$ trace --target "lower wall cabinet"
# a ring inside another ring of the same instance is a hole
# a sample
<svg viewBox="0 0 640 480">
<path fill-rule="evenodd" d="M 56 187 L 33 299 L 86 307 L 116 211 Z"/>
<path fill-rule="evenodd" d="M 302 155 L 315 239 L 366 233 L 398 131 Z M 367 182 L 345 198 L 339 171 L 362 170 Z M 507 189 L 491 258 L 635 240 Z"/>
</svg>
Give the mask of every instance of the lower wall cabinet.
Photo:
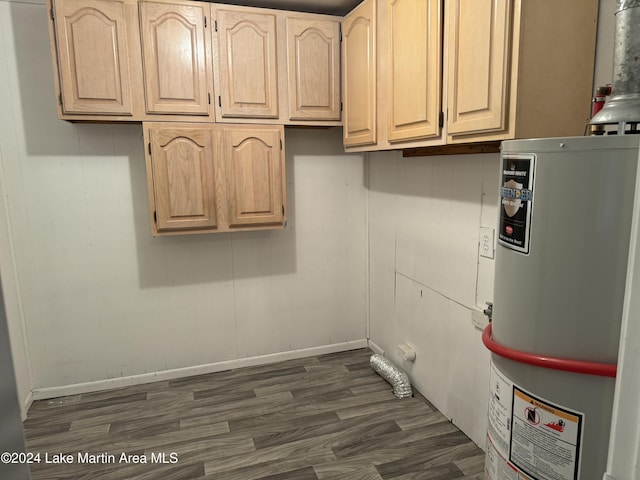
<svg viewBox="0 0 640 480">
<path fill-rule="evenodd" d="M 276 125 L 262 126 L 258 125 L 143 123 L 145 137 L 147 177 L 152 230 L 153 236 L 283 228 L 286 222 L 286 208 L 284 145 L 284 127 Z"/>
</svg>

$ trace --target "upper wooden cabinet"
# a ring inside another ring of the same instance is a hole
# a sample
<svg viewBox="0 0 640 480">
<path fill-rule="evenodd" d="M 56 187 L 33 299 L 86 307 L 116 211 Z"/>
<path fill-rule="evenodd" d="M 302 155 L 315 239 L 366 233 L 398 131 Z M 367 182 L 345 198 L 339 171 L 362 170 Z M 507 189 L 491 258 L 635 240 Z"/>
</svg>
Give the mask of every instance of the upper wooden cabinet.
<svg viewBox="0 0 640 480">
<path fill-rule="evenodd" d="M 215 19 L 218 56 L 216 82 L 218 93 L 218 120 L 237 117 L 279 118 L 278 80 L 278 61 L 276 53 L 276 16 L 274 12 L 266 13 L 249 8 L 222 6 L 214 6 L 212 12 Z"/>
<path fill-rule="evenodd" d="M 139 3 L 142 45 L 144 64 L 145 96 L 147 113 L 158 114 L 209 115 L 212 92 L 212 75 L 210 59 L 210 36 L 207 28 L 208 4 L 197 2 L 161 3 L 143 1 Z"/>
<path fill-rule="evenodd" d="M 250 225 L 273 224 L 282 225 L 284 217 L 284 184 L 282 154 L 282 128 L 275 126 L 270 127 L 264 126 L 257 128 L 253 126 L 236 127 L 224 129 L 225 164 L 228 205 L 228 222 L 231 227 Z"/>
<path fill-rule="evenodd" d="M 445 141 L 441 134 L 442 90 L 442 0 L 367 0 L 346 16 L 343 22 L 343 56 L 342 60 L 344 99 L 344 145 L 348 151 L 377 150 L 400 148 L 420 142 L 440 145 Z"/>
<path fill-rule="evenodd" d="M 453 0 L 448 3 L 448 23 L 448 87 L 449 93 L 448 116 L 448 134 L 492 132 L 503 130 L 506 126 L 509 85 L 509 63 L 511 47 L 512 15 L 510 2 L 502 0 L 475 1 L 471 0 Z"/>
<path fill-rule="evenodd" d="M 130 47 L 127 30 L 127 22 L 135 22 L 136 18 L 131 16 L 130 2 L 114 0 L 57 0 L 54 5 L 49 3 L 56 41 L 52 43 L 54 64 L 59 74 L 56 79 L 60 94 L 60 114 L 131 116 L 133 114 L 130 69 L 130 61 L 135 48 Z"/>
<path fill-rule="evenodd" d="M 213 4 L 212 8 L 215 30 L 213 38 L 214 80 L 216 91 L 216 121 L 221 122 L 236 122 L 278 124 L 340 125 L 340 17 L 236 6 Z"/>
<path fill-rule="evenodd" d="M 59 118 L 67 120 L 109 121 L 208 121 L 250 123 L 314 125 L 340 125 L 340 82 L 339 25 L 341 17 L 183 0 L 47 0 L 51 14 L 50 30 Z"/>
<path fill-rule="evenodd" d="M 386 0 L 386 8 L 384 12 L 386 16 L 386 74 L 383 79 L 387 89 L 388 108 L 386 109 L 387 125 L 387 139 L 391 142 L 440 136 L 439 118 L 441 110 L 441 57 L 442 13 L 441 0 Z"/>
<path fill-rule="evenodd" d="M 148 134 L 149 149 L 152 153 L 148 158 L 150 189 L 154 194 L 155 208 L 155 223 L 158 232 L 186 229 L 217 229 L 216 212 L 216 177 L 214 164 L 216 153 L 213 149 L 213 132 L 209 127 L 199 124 L 180 128 L 169 123 L 156 126 L 149 127 Z"/>
<path fill-rule="evenodd" d="M 283 228 L 286 221 L 286 202 L 284 148 L 284 130 L 282 126 L 170 123 L 143 123 L 144 137 L 147 145 L 146 166 L 152 232 L 153 236 Z"/>
<path fill-rule="evenodd" d="M 343 127 L 344 146 L 370 145 L 376 143 L 377 107 L 377 79 L 376 22 L 376 0 L 365 0 L 344 18 L 342 25 L 343 38 L 342 53 L 342 74 L 344 110 Z"/>
<path fill-rule="evenodd" d="M 315 19 L 304 15 L 298 16 L 288 15 L 286 19 L 286 36 L 287 70 L 289 102 L 289 120 L 340 120 L 340 22 L 336 20 Z"/>
<path fill-rule="evenodd" d="M 516 0 L 367 0 L 345 17 L 343 25 L 343 69 L 345 150 L 358 151 L 426 147 L 521 138 L 582 135 L 589 117 L 598 7 L 598 0 L 559 0 L 554 2 L 551 15 L 548 2 Z M 365 62 L 368 53 L 364 46 L 350 54 L 347 29 L 354 29 L 351 19 L 357 16 L 363 24 L 375 25 L 377 67 L 372 69 Z M 378 96 L 375 114 L 366 108 L 374 103 L 363 99 L 372 81 L 377 81 Z M 373 11 L 373 21 L 360 13 Z M 378 72 L 371 81 L 371 70 Z"/>
<path fill-rule="evenodd" d="M 450 0 L 447 4 L 446 15 L 448 50 L 447 56 L 448 96 L 447 143 L 455 143 L 522 138 L 583 135 L 590 114 L 598 6 L 598 0 L 560 0 L 553 2 L 551 15 L 546 2 L 515 0 Z"/>
</svg>

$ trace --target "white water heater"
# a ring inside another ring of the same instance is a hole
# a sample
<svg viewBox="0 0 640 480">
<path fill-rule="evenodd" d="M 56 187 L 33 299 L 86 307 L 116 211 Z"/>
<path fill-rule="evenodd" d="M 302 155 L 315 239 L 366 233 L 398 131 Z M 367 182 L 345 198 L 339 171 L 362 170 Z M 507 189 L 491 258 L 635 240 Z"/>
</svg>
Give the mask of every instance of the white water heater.
<svg viewBox="0 0 640 480">
<path fill-rule="evenodd" d="M 493 321 L 484 333 L 483 340 L 492 353 L 486 460 L 487 480 L 601 480 L 606 468 L 623 303 L 640 136 L 622 136 L 558 138 L 508 141 L 502 143 L 498 245 L 496 253 Z"/>
</svg>

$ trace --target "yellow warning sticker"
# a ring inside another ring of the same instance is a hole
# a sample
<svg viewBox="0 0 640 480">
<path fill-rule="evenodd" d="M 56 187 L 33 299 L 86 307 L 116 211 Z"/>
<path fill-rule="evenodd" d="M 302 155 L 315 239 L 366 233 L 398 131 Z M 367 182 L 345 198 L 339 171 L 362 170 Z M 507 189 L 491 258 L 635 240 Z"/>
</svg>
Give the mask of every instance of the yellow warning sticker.
<svg viewBox="0 0 640 480">
<path fill-rule="evenodd" d="M 510 437 L 509 461 L 524 473 L 533 479 L 540 480 L 578 480 L 578 475 L 584 414 L 551 403 L 521 389 L 514 384 L 513 388 L 512 429 Z"/>
</svg>

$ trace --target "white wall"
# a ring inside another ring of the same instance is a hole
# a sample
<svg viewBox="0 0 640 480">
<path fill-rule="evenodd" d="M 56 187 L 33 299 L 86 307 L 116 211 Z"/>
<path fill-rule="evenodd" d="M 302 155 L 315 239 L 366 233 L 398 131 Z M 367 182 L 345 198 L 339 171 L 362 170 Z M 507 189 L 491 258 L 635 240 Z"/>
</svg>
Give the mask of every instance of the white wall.
<svg viewBox="0 0 640 480">
<path fill-rule="evenodd" d="M 290 130 L 286 135 L 289 224 L 286 230 L 152 238 L 150 232 L 141 125 L 70 124 L 56 119 L 46 8 L 40 4 L 0 1 L 0 106 L 0 153 L 5 215 L 1 216 L 2 279 L 7 281 L 8 312 L 16 333 L 12 337 L 19 357 L 16 362 L 23 397 L 32 386 L 39 397 L 71 391 L 60 387 L 96 381 L 83 389 L 102 387 L 106 380 L 183 368 L 214 364 L 236 359 L 327 346 L 364 345 L 367 312 L 366 191 L 364 187 L 362 156 L 343 154 L 340 129 Z M 24 325 L 26 341 L 20 342 L 18 327 Z M 26 374 L 29 358 L 33 380 Z"/>
<path fill-rule="evenodd" d="M 395 362 L 408 371 L 414 385 L 447 416 L 478 444 L 484 445 L 489 355 L 480 341 L 481 332 L 472 325 L 471 308 L 493 299 L 493 260 L 478 257 L 479 226 L 496 227 L 499 154 L 402 158 L 398 152 L 372 153 L 369 158 L 370 278 L 370 338 Z M 408 343 L 416 348 L 417 355 L 415 365 L 402 362 L 396 348 L 399 343 Z"/>
<path fill-rule="evenodd" d="M 28 341 L 22 308 L 21 293 L 18 281 L 18 274 L 15 258 L 14 241 L 10 224 L 8 220 L 10 215 L 9 206 L 9 200 L 7 188 L 10 184 L 8 178 L 11 168 L 6 165 L 5 158 L 10 158 L 14 152 L 6 146 L 4 141 L 0 140 L 0 276 L 2 283 L 9 335 L 18 394 L 22 417 L 26 419 L 26 414 L 32 400 L 31 391 L 33 387 L 28 350 Z M 3 13 L 8 10 L 9 4 L 0 3 L 1 18 L 0 25 L 0 86 L 8 85 L 11 75 L 11 67 L 8 63 L 12 51 L 11 33 L 12 29 L 3 19 L 7 16 Z M 5 102 L 6 93 L 0 88 L 0 103 L 3 107 L 3 111 L 0 117 L 0 130 L 11 136 L 16 134 L 6 120 L 11 116 L 10 103 Z"/>
</svg>

